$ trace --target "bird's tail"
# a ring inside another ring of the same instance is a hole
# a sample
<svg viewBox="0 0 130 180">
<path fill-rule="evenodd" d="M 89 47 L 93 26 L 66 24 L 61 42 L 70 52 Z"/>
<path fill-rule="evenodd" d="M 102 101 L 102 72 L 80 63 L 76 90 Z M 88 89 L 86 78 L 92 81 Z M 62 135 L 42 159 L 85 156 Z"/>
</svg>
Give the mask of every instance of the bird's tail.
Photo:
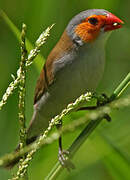
<svg viewBox="0 0 130 180">
<path fill-rule="evenodd" d="M 27 138 L 26 145 L 28 145 L 35 141 L 40 133 L 44 131 L 43 130 L 47 128 L 48 126 L 48 122 L 49 122 L 47 118 L 47 120 L 42 118 L 44 117 L 40 115 L 39 112 L 34 109 L 34 114 L 33 112 L 32 120 L 30 122 L 29 128 L 27 130 Z M 21 157 L 20 157 L 13 159 L 13 160 L 5 165 L 5 168 L 10 169 L 14 167 L 19 161 Z M 20 148 L 19 144 L 15 150 L 15 153 L 18 153 L 20 149 Z M 26 154 L 25 155 L 26 157 Z"/>
<path fill-rule="evenodd" d="M 9 170 L 13 168 L 19 161 L 21 157 L 16 157 L 18 158 L 15 158 L 4 166 L 5 168 Z M 31 139 L 27 139 L 26 144 L 27 145 L 28 145 L 34 142 L 35 141 L 37 137 L 32 137 Z M 20 149 L 20 145 L 18 145 L 14 152 L 14 153 L 18 153 Z M 25 155 L 26 157 L 26 154 Z"/>
</svg>

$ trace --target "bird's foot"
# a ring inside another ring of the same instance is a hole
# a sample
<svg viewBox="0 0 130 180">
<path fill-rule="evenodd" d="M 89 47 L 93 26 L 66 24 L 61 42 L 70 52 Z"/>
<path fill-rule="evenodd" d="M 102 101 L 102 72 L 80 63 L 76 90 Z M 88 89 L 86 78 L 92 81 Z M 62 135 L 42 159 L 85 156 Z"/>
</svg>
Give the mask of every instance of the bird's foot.
<svg viewBox="0 0 130 180">
<path fill-rule="evenodd" d="M 97 100 L 97 107 L 102 106 L 106 104 L 110 101 L 110 98 L 104 93 L 100 94 L 102 95 L 95 95 L 95 97 Z"/>
<path fill-rule="evenodd" d="M 94 93 L 93 96 L 96 100 L 97 98 L 97 102 L 96 106 L 82 107 L 78 109 L 78 111 L 83 110 L 94 110 L 101 106 L 102 106 L 110 102 L 110 98 L 105 94 L 104 93 L 100 95 L 99 95 L 96 93 Z M 111 117 L 107 114 L 105 114 L 104 116 L 104 120 L 105 119 L 109 122 L 111 122 Z"/>
<path fill-rule="evenodd" d="M 98 93 L 93 93 L 93 99 L 94 97 L 97 101 L 96 105 L 95 106 L 81 107 L 76 111 L 85 110 L 94 110 L 101 106 L 102 106 L 108 103 L 109 101 L 110 103 L 110 98 L 105 94 L 104 93 L 100 95 L 96 94 Z"/>
<path fill-rule="evenodd" d="M 59 161 L 64 168 L 66 168 L 70 173 L 70 170 L 75 169 L 75 168 L 74 164 L 70 161 L 68 155 L 69 157 L 69 151 L 65 150 L 59 150 L 59 152 L 58 157 Z"/>
<path fill-rule="evenodd" d="M 99 107 L 104 105 L 110 102 L 110 98 L 104 93 L 100 94 L 102 95 L 95 95 L 94 93 L 94 95 L 97 100 L 97 107 Z M 111 117 L 107 114 L 105 114 L 104 117 L 108 122 L 111 122 Z"/>
<path fill-rule="evenodd" d="M 111 119 L 110 115 L 106 114 L 104 115 L 104 119 L 105 119 L 109 122 L 111 122 L 112 119 Z"/>
</svg>

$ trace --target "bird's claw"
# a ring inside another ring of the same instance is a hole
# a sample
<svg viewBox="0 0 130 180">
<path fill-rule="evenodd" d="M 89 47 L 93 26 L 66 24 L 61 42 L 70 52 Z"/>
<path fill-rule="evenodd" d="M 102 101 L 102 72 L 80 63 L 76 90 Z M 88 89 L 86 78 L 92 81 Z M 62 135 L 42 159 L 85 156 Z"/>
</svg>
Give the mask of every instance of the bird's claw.
<svg viewBox="0 0 130 180">
<path fill-rule="evenodd" d="M 74 164 L 70 161 L 68 157 L 69 155 L 69 151 L 65 150 L 59 150 L 59 152 L 58 157 L 59 161 L 63 167 L 64 167 L 70 172 L 71 169 L 75 169 L 75 168 Z"/>
<path fill-rule="evenodd" d="M 99 98 L 97 100 L 97 106 L 102 106 L 108 103 L 110 99 L 109 98 L 104 92 L 103 94 L 101 94 Z M 111 117 L 107 114 L 105 114 L 104 117 L 108 122 L 111 122 Z"/>
<path fill-rule="evenodd" d="M 101 94 L 101 95 L 97 97 L 97 106 L 101 106 L 104 105 L 109 102 L 109 97 L 104 93 Z"/>
<path fill-rule="evenodd" d="M 108 114 L 105 114 L 104 117 L 108 122 L 111 122 L 112 119 L 111 118 Z"/>
</svg>

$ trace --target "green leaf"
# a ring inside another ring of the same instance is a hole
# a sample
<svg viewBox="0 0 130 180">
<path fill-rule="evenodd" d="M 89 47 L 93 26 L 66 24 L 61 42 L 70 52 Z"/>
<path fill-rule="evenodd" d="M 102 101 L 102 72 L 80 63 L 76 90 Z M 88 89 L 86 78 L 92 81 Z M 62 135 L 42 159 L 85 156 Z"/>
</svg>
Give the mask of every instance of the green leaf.
<svg viewBox="0 0 130 180">
<path fill-rule="evenodd" d="M 3 10 L 0 10 L 0 15 L 5 22 L 14 34 L 20 43 L 21 39 L 21 32 L 14 24 L 9 18 Z M 34 64 L 36 68 L 37 71 L 40 72 L 43 65 L 43 62 L 45 62 L 45 58 L 41 55 L 39 54 L 36 58 L 34 62 Z M 26 38 L 26 46 L 28 53 L 31 49 L 35 48 L 34 47 L 30 41 Z"/>
<path fill-rule="evenodd" d="M 130 172 L 129 174 L 130 168 L 130 164 L 129 160 L 123 152 L 114 144 L 109 139 L 103 135 L 101 137 L 100 135 L 100 140 L 104 142 L 103 143 L 105 146 L 105 148 L 109 149 L 111 153 L 110 153 L 103 158 L 103 162 L 106 167 L 108 170 L 108 171 L 112 176 L 114 180 L 123 180 L 121 179 L 129 180 L 130 178 Z"/>
</svg>

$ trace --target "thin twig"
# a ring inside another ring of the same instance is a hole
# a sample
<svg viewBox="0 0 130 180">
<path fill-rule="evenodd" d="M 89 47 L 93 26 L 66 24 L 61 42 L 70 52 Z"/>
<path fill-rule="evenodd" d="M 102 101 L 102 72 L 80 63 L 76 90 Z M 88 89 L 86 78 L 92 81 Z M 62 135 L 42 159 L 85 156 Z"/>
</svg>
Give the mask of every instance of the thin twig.
<svg viewBox="0 0 130 180">
<path fill-rule="evenodd" d="M 26 90 L 25 86 L 26 80 L 26 60 L 27 52 L 25 42 L 26 26 L 25 24 L 22 25 L 21 40 L 21 56 L 20 67 L 21 73 L 20 73 L 19 90 L 19 112 L 18 116 L 19 115 L 20 131 L 20 138 L 19 149 L 21 149 L 25 147 L 26 145 L 26 126 L 25 122 L 26 124 L 25 113 L 25 96 Z M 25 157 L 24 155 L 20 160 L 21 164 L 24 161 Z M 24 180 L 28 179 L 28 177 L 27 172 L 23 178 Z M 20 167 L 20 164 L 19 165 Z"/>
<path fill-rule="evenodd" d="M 25 87 L 26 79 L 26 67 L 25 65 L 26 61 L 27 49 L 26 51 L 25 40 L 26 26 L 24 23 L 22 27 L 21 40 L 21 59 L 20 66 L 21 72 L 20 76 L 19 89 L 19 115 L 20 131 L 20 149 L 22 149 L 26 144 L 26 133 L 25 116 L 25 95 L 26 91 Z"/>
<path fill-rule="evenodd" d="M 26 66 L 30 66 L 32 63 L 34 59 L 38 54 L 40 51 L 40 49 L 42 46 L 46 41 L 47 37 L 49 37 L 50 33 L 50 30 L 53 28 L 54 24 L 53 24 L 49 27 L 44 31 L 43 31 L 37 40 L 35 44 L 35 48 L 31 50 L 29 54 L 26 62 Z"/>
</svg>

